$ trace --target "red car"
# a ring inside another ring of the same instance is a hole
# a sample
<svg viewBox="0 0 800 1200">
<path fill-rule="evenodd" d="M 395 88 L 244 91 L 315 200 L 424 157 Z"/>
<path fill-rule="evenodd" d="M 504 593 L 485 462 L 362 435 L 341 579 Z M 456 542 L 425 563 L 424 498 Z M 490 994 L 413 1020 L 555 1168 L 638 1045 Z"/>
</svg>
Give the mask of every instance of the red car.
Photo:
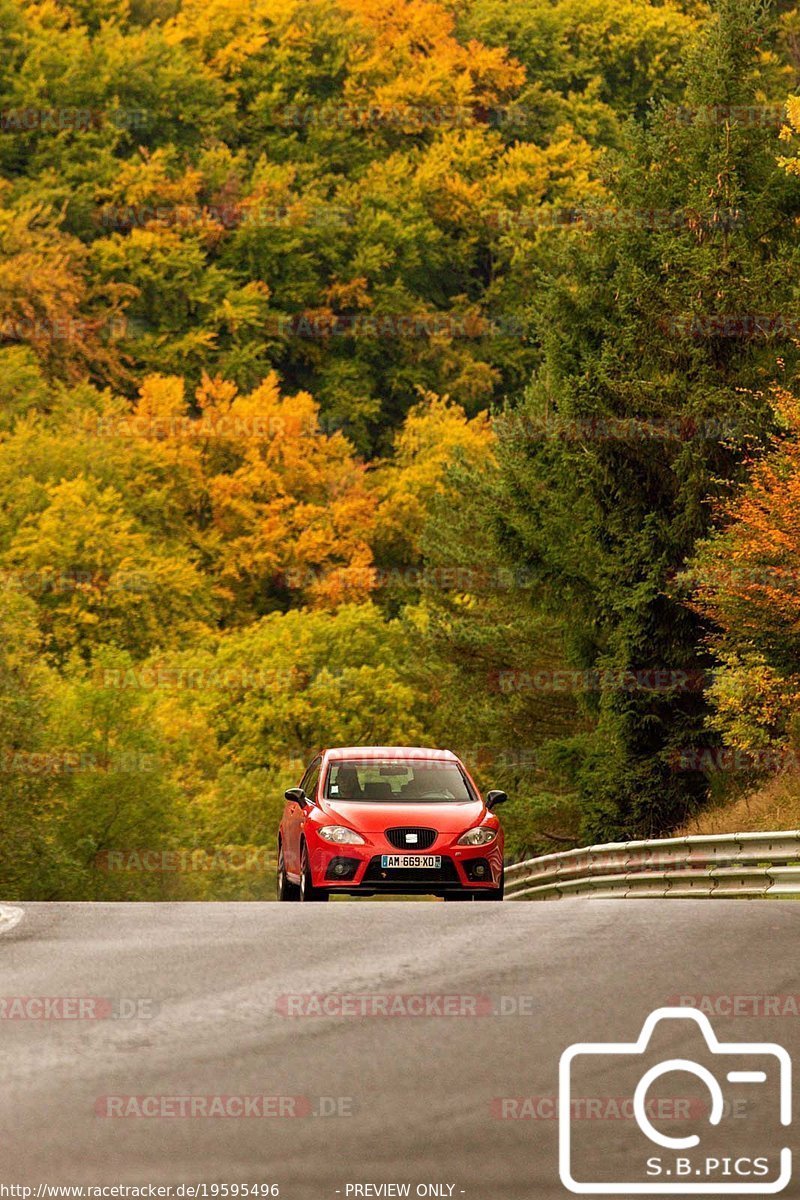
<svg viewBox="0 0 800 1200">
<path fill-rule="evenodd" d="M 503 900 L 503 831 L 493 809 L 508 799 L 503 791 L 489 791 L 484 800 L 461 761 L 451 751 L 400 747 L 353 747 L 328 750 L 314 757 L 298 786 L 288 789 L 278 837 L 278 900 L 327 901 L 332 892 L 366 895 L 385 894 L 433 894 L 448 900 Z"/>
</svg>

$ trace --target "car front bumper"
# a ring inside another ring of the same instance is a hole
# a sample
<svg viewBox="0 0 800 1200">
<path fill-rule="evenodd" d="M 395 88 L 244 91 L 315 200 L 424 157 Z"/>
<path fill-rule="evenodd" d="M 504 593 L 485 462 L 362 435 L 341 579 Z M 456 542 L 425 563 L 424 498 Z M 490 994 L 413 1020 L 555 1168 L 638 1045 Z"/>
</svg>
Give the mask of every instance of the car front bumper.
<svg viewBox="0 0 800 1200">
<path fill-rule="evenodd" d="M 309 842 L 309 859 L 314 887 L 345 893 L 374 894 L 435 894 L 496 889 L 501 885 L 503 870 L 503 853 L 500 838 L 486 846 L 474 847 L 457 846 L 446 842 L 441 848 L 436 844 L 418 854 L 420 858 L 440 857 L 441 867 L 394 868 L 381 866 L 382 856 L 404 853 L 381 838 L 364 845 L 330 845 L 315 837 L 313 846 Z"/>
</svg>

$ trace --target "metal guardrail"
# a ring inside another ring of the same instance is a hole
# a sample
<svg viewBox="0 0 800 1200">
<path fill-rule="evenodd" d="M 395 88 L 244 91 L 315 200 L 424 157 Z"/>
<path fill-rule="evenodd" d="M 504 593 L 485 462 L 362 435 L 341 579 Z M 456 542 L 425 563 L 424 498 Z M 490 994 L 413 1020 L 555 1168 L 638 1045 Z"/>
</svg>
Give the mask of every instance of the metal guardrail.
<svg viewBox="0 0 800 1200">
<path fill-rule="evenodd" d="M 7 932 L 16 926 L 24 915 L 21 909 L 3 904 L 0 904 L 0 934 Z"/>
<path fill-rule="evenodd" d="M 589 898 L 765 898 L 800 899 L 800 830 L 776 832 L 694 836 L 607 844 L 546 855 L 506 867 L 506 900 L 547 900 L 578 896 Z"/>
</svg>

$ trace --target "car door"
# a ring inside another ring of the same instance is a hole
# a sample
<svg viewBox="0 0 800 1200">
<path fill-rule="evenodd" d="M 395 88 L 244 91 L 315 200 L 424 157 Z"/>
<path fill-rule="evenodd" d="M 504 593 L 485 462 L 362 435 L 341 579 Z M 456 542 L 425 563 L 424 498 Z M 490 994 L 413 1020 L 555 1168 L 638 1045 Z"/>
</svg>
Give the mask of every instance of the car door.
<svg viewBox="0 0 800 1200">
<path fill-rule="evenodd" d="M 305 810 L 295 800 L 288 803 L 287 814 L 287 844 L 285 848 L 285 862 L 287 871 L 296 876 L 300 874 L 300 842 L 305 820 Z M 319 777 L 321 762 L 321 756 L 317 756 L 308 767 L 299 785 L 307 796 L 314 798 Z"/>
</svg>

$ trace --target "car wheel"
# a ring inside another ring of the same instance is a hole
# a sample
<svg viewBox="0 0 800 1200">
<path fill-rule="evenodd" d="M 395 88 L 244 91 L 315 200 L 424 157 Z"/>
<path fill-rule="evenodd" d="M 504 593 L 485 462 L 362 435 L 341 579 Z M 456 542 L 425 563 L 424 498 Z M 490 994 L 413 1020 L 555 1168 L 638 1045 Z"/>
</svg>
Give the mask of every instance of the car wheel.
<svg viewBox="0 0 800 1200">
<path fill-rule="evenodd" d="M 297 885 L 292 883 L 286 876 L 282 844 L 279 844 L 278 853 L 277 878 L 277 897 L 278 901 L 288 902 L 297 901 L 299 898 L 299 889 Z"/>
<path fill-rule="evenodd" d="M 306 845 L 302 847 L 301 864 L 301 877 L 299 891 L 299 902 L 327 902 L 329 898 L 328 891 L 314 887 L 312 879 Z"/>
<path fill-rule="evenodd" d="M 501 878 L 500 885 L 496 888 L 482 890 L 476 893 L 475 899 L 481 901 L 503 901 L 504 897 L 504 874 Z"/>
</svg>

